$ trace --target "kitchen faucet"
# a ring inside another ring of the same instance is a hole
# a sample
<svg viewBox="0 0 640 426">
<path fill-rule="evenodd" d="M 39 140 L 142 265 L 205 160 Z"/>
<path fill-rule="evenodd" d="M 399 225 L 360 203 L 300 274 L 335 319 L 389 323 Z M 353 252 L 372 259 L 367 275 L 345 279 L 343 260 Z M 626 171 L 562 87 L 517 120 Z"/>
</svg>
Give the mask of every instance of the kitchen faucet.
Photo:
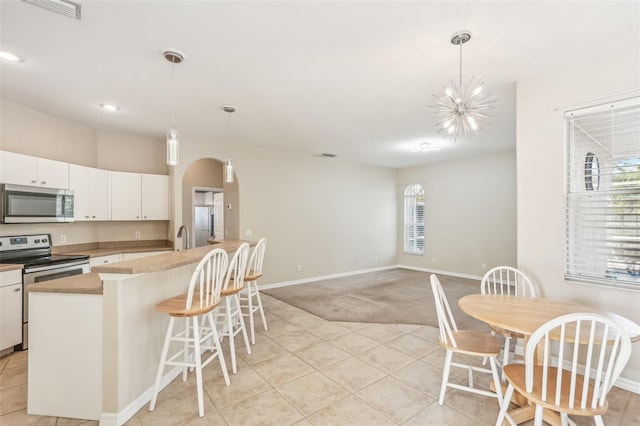
<svg viewBox="0 0 640 426">
<path fill-rule="evenodd" d="M 190 244 L 189 243 L 189 233 L 188 229 L 185 225 L 181 225 L 179 229 L 177 234 L 177 238 L 182 238 L 183 246 L 183 250 L 189 249 Z"/>
</svg>

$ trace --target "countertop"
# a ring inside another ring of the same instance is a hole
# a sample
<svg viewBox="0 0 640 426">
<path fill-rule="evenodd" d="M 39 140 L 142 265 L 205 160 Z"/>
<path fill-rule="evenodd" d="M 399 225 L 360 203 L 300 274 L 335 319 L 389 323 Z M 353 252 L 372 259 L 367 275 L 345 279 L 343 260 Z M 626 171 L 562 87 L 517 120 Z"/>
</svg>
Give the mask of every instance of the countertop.
<svg viewBox="0 0 640 426">
<path fill-rule="evenodd" d="M 228 252 L 233 252 L 244 242 L 248 242 L 252 247 L 257 243 L 254 241 L 238 240 L 224 240 L 212 246 L 206 246 L 180 251 L 121 262 L 111 264 L 95 266 L 92 268 L 92 272 L 115 274 L 135 274 L 157 272 L 164 271 L 199 262 L 204 255 L 215 248 L 220 248 Z"/>
<path fill-rule="evenodd" d="M 97 273 L 90 273 L 41 282 L 26 286 L 27 292 L 61 293 L 88 294 L 103 294 L 103 288 L 102 281 Z"/>
<path fill-rule="evenodd" d="M 71 251 L 65 251 L 64 254 L 83 255 L 88 255 L 92 258 L 95 257 L 106 256 L 115 254 L 130 253 L 150 252 L 157 251 L 173 251 L 173 247 L 165 246 L 155 246 L 149 247 L 146 246 L 142 247 L 118 247 L 106 248 L 84 249 L 77 250 Z"/>
<path fill-rule="evenodd" d="M 114 274 L 138 274 L 165 271 L 196 263 L 207 253 L 215 248 L 221 248 L 228 252 L 234 252 L 245 240 L 228 240 L 219 242 L 213 246 L 205 246 L 192 249 L 157 255 L 99 266 L 94 266 L 91 273 L 36 283 L 27 287 L 28 291 L 33 292 L 91 294 L 103 294 L 103 286 L 99 273 Z M 93 256 L 99 256 L 124 252 L 119 247 L 113 251 L 109 249 L 78 250 L 77 254 L 89 254 Z M 137 248 L 125 252 L 159 251 L 167 247 L 153 249 L 145 246 L 144 250 Z M 253 241 L 247 241 L 252 247 L 257 243 Z M 21 268 L 21 265 L 2 265 L 6 266 L 17 266 L 13 269 Z"/>
<path fill-rule="evenodd" d="M 8 271 L 13 270 L 20 269 L 24 268 L 22 264 L 0 264 L 0 272 Z"/>
</svg>

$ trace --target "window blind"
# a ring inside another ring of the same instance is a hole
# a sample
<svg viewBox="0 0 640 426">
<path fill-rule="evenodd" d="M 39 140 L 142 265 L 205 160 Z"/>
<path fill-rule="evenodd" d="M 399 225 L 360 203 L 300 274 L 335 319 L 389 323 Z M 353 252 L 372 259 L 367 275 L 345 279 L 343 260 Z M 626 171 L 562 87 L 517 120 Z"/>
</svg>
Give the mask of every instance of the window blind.
<svg viewBox="0 0 640 426">
<path fill-rule="evenodd" d="M 404 194 L 404 253 L 411 254 L 422 255 L 424 252 L 424 214 L 425 202 L 424 191 L 421 185 L 414 184 L 407 187 Z"/>
<path fill-rule="evenodd" d="M 589 282 L 593 282 L 628 288 L 640 289 L 640 97 L 565 113 L 566 135 L 568 154 L 566 196 L 566 278 Z"/>
</svg>

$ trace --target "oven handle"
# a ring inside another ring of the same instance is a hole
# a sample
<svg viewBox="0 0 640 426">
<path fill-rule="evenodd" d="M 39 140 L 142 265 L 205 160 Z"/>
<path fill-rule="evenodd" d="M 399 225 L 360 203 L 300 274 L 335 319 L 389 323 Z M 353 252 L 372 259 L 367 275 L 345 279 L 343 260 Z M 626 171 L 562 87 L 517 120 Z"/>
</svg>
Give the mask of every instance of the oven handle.
<svg viewBox="0 0 640 426">
<path fill-rule="evenodd" d="M 89 260 L 77 260 L 79 261 L 74 261 L 56 265 L 57 267 L 52 267 L 52 265 L 36 267 L 32 268 L 25 268 L 24 271 L 25 274 L 33 273 L 43 271 L 56 271 L 54 270 L 70 267 L 81 265 L 89 264 Z"/>
</svg>

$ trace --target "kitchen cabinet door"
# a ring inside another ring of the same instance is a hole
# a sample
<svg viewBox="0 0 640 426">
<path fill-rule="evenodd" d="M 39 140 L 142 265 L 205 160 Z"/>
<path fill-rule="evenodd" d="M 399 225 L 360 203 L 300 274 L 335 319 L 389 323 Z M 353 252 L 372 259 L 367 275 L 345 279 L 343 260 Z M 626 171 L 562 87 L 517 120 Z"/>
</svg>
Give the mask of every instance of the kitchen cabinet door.
<svg viewBox="0 0 640 426">
<path fill-rule="evenodd" d="M 109 171 L 72 164 L 69 167 L 69 188 L 74 191 L 74 217 L 75 221 L 81 221 L 98 220 L 105 221 L 111 218 Z"/>
<path fill-rule="evenodd" d="M 71 164 L 69 168 L 69 187 L 74 193 L 74 221 L 86 221 L 91 220 L 90 199 L 91 201 L 91 168 L 83 166 Z"/>
<path fill-rule="evenodd" d="M 90 168 L 90 205 L 91 219 L 94 220 L 103 220 L 101 221 L 111 220 L 111 192 L 109 176 L 109 172 L 105 170 Z"/>
<path fill-rule="evenodd" d="M 37 185 L 43 187 L 69 189 L 69 164 L 62 162 L 53 160 L 38 158 L 37 162 L 38 178 Z"/>
<path fill-rule="evenodd" d="M 25 155 L 4 151 L 0 151 L 0 182 L 21 185 L 27 185 L 32 186 L 37 185 L 38 179 L 37 173 L 38 167 L 37 162 L 37 158 Z"/>
<path fill-rule="evenodd" d="M 90 267 L 99 266 L 114 263 L 121 262 L 123 259 L 121 254 L 112 254 L 114 255 L 110 255 L 95 257 L 91 257 L 90 260 Z"/>
<path fill-rule="evenodd" d="M 169 176 L 163 175 L 142 174 L 141 179 L 141 211 L 143 220 L 169 220 Z"/>
<path fill-rule="evenodd" d="M 111 188 L 111 220 L 141 220 L 141 176 L 139 173 L 119 172 L 110 172 Z"/>
<path fill-rule="evenodd" d="M 34 157 L 26 155 L 4 151 L 0 152 L 0 181 L 4 183 L 64 189 L 69 189 L 69 164 L 63 162 Z"/>
<path fill-rule="evenodd" d="M 14 270 L 0 273 L 0 283 L 3 287 L 0 287 L 0 350 L 6 349 L 22 342 L 22 270 Z"/>
</svg>

